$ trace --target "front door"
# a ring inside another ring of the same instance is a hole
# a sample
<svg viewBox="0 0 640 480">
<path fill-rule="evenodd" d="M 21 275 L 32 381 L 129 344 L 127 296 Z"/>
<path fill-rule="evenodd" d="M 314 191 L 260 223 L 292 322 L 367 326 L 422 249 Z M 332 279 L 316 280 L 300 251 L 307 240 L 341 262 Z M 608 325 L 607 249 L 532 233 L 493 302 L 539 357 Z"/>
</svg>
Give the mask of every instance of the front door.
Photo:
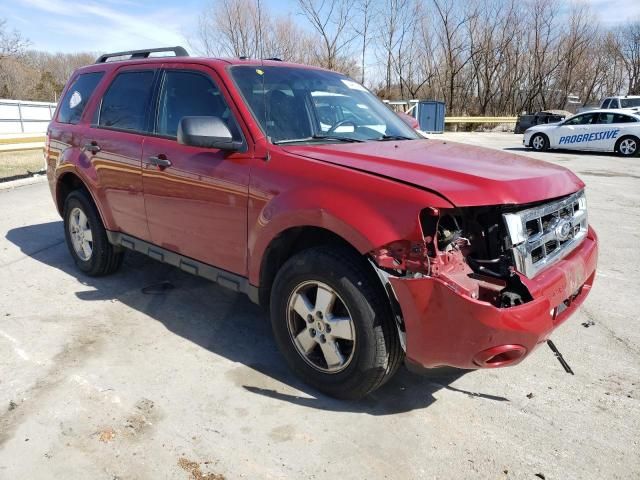
<svg viewBox="0 0 640 480">
<path fill-rule="evenodd" d="M 592 130 L 591 126 L 597 118 L 597 114 L 591 113 L 584 113 L 586 114 L 577 115 L 567 120 L 561 125 L 554 129 L 554 138 L 551 142 L 552 146 L 565 149 L 575 149 L 579 150 L 588 149 L 587 136 Z"/>
<path fill-rule="evenodd" d="M 154 136 L 145 139 L 142 156 L 145 205 L 152 243 L 174 252 L 240 275 L 246 275 L 247 223 L 247 211 L 250 157 L 246 147 L 238 152 L 227 152 L 216 149 L 184 146 L 176 141 L 179 120 L 186 116 L 215 116 L 224 120 L 237 141 L 244 140 L 232 107 L 213 70 L 199 65 L 178 64 L 167 67 L 162 73 L 154 125 Z M 163 159 L 168 166 L 157 166 L 157 159 Z"/>
</svg>

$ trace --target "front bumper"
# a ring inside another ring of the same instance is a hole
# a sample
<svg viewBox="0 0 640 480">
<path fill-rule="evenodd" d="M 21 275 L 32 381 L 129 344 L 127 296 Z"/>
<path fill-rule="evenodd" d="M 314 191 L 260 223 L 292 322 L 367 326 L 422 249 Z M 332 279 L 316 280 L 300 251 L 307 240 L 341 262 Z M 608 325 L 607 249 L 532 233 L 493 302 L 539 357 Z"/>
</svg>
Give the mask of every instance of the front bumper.
<svg viewBox="0 0 640 480">
<path fill-rule="evenodd" d="M 520 306 L 504 309 L 459 294 L 437 277 L 406 279 L 395 277 L 389 279 L 402 311 L 406 332 L 406 352 L 408 362 L 427 368 L 446 366 L 469 369 L 488 368 L 517 364 L 548 338 L 552 331 L 574 313 L 588 295 L 594 280 L 597 261 L 597 236 L 590 227 L 587 236 L 581 244 L 567 256 L 541 272 L 534 279 L 520 278 L 532 294 L 533 300 Z"/>
</svg>

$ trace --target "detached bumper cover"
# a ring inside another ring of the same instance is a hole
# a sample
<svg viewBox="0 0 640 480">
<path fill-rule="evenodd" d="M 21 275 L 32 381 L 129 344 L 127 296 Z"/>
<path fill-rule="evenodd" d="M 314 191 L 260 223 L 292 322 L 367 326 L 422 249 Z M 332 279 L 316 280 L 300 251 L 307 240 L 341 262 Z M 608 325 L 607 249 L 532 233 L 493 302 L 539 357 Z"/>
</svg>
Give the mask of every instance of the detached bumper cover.
<svg viewBox="0 0 640 480">
<path fill-rule="evenodd" d="M 523 305 L 505 309 L 499 309 L 490 304 L 457 294 L 439 278 L 406 279 L 389 278 L 403 313 L 406 331 L 407 360 L 426 368 L 444 366 L 473 369 L 517 364 L 539 344 L 546 341 L 552 331 L 576 311 L 588 294 L 594 280 L 597 261 L 597 236 L 590 227 L 587 237 L 574 251 L 531 279 L 520 277 L 535 299 Z M 491 351 L 499 355 L 504 347 L 514 347 L 491 363 L 485 363 Z"/>
</svg>

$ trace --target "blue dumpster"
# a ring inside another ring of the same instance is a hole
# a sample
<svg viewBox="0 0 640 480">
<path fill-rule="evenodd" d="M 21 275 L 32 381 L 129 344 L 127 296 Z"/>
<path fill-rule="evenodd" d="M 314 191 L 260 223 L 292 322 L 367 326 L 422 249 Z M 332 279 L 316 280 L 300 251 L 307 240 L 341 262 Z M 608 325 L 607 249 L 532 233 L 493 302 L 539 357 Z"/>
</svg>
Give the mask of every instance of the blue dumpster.
<svg viewBox="0 0 640 480">
<path fill-rule="evenodd" d="M 428 100 L 423 100 L 418 103 L 417 110 L 417 119 L 421 130 L 430 133 L 444 133 L 445 117 L 445 102 Z"/>
</svg>

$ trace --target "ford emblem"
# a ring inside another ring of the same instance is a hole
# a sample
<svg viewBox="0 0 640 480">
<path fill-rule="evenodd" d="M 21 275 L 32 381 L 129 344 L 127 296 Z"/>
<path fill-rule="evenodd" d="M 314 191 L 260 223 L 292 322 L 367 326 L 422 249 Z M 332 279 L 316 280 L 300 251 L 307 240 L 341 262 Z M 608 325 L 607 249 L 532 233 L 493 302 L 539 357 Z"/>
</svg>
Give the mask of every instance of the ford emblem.
<svg viewBox="0 0 640 480">
<path fill-rule="evenodd" d="M 563 241 L 567 240 L 571 236 L 573 229 L 573 225 L 571 221 L 567 219 L 560 219 L 555 229 L 556 236 L 558 240 Z"/>
</svg>

